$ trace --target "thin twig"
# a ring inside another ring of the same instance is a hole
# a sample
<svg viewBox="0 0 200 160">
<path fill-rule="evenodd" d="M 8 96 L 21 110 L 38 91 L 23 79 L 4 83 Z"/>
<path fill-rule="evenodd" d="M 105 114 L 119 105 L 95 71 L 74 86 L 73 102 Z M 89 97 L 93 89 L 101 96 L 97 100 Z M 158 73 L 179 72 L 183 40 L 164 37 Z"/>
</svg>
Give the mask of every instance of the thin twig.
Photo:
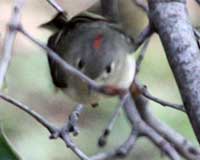
<svg viewBox="0 0 200 160">
<path fill-rule="evenodd" d="M 83 111 L 84 107 L 82 104 L 78 104 L 73 112 L 70 114 L 69 119 L 67 125 L 68 130 L 69 132 L 73 132 L 73 135 L 76 136 L 78 135 L 79 131 L 78 127 L 77 126 L 77 125 L 80 115 Z"/>
<path fill-rule="evenodd" d="M 43 126 L 51 133 L 55 132 L 58 129 L 52 125 L 44 118 L 36 112 L 30 109 L 29 107 L 22 103 L 16 100 L 15 99 L 5 95 L 2 93 L 0 93 L 0 98 L 6 101 L 11 104 L 12 104 L 20 109 L 24 111 L 28 114 L 30 115 L 35 119 Z"/>
<path fill-rule="evenodd" d="M 90 158 L 84 153 L 83 152 L 83 151 L 79 149 L 76 145 L 71 139 L 70 135 L 69 135 L 72 131 L 75 137 L 78 133 L 78 131 L 77 124 L 81 113 L 82 113 L 84 106 L 82 104 L 78 104 L 75 109 L 70 115 L 68 121 L 64 127 L 62 127 L 61 131 L 57 133 L 58 137 L 59 137 L 63 139 L 67 147 L 71 149 L 81 160 L 89 160 Z M 50 137 L 56 139 L 57 137 L 52 137 L 55 136 L 57 134 L 55 134 Z"/>
<path fill-rule="evenodd" d="M 135 52 L 148 38 L 152 37 L 151 36 L 154 32 L 150 24 L 146 27 L 145 28 L 139 35 L 136 39 L 135 44 Z"/>
<path fill-rule="evenodd" d="M 120 114 L 121 110 L 121 109 L 123 106 L 127 98 L 128 94 L 124 96 L 123 96 L 120 101 L 112 115 L 108 124 L 104 130 L 98 141 L 98 145 L 101 147 L 104 147 L 106 145 L 108 136 L 110 135 L 110 133 L 112 130 L 116 122 L 116 121 Z"/>
<path fill-rule="evenodd" d="M 136 63 L 136 74 L 138 74 L 140 70 L 142 62 L 144 58 L 148 45 L 150 41 L 150 38 L 147 38 L 144 43 L 141 49 L 138 57 Z"/>
<path fill-rule="evenodd" d="M 54 0 L 47 0 L 48 3 L 59 12 L 64 12 L 64 9 Z"/>
<path fill-rule="evenodd" d="M 156 97 L 151 95 L 146 88 L 145 86 L 143 89 L 143 95 L 147 98 L 162 105 L 162 106 L 166 106 L 170 107 L 174 109 L 176 109 L 180 111 L 185 112 L 185 109 L 183 105 L 175 104 L 165 101 Z"/>
<path fill-rule="evenodd" d="M 139 133 L 138 130 L 133 127 L 132 131 L 131 132 L 131 133 L 126 141 L 119 147 L 118 151 L 118 155 L 121 155 L 119 156 L 124 157 L 128 155 L 133 148 L 136 142 L 139 137 Z"/>
<path fill-rule="evenodd" d="M 70 128 L 72 124 L 75 125 L 78 119 L 73 122 L 70 122 L 70 118 L 68 122 L 70 124 L 65 125 L 63 128 L 59 129 L 55 127 L 43 117 L 41 115 L 34 111 L 29 108 L 29 107 L 22 103 L 16 100 L 15 99 L 5 95 L 2 93 L 0 93 L 0 98 L 11 104 L 16 107 L 24 111 L 29 115 L 31 116 L 36 120 L 49 131 L 51 135 L 50 138 L 52 139 L 60 137 L 65 143 L 77 156 L 83 160 L 89 160 L 89 158 L 73 143 L 71 139 L 69 134 L 70 132 Z M 82 110 L 81 109 L 80 107 L 77 107 L 75 111 L 73 113 L 77 114 L 78 113 Z"/>
<path fill-rule="evenodd" d="M 100 153 L 96 155 L 91 157 L 91 160 L 110 160 L 112 158 L 123 158 L 127 156 L 130 151 L 131 151 L 135 144 L 138 137 L 138 131 L 133 129 L 127 140 L 120 146 L 117 148 L 109 152 Z"/>
<path fill-rule="evenodd" d="M 150 100 L 154 101 L 155 102 L 160 104 L 160 105 L 169 107 L 180 111 L 185 112 L 185 109 L 183 105 L 175 104 L 165 101 L 154 96 L 150 94 L 148 90 L 147 91 L 147 86 L 142 85 L 137 82 L 135 82 L 135 84 L 137 88 L 142 95 Z"/>
<path fill-rule="evenodd" d="M 11 18 L 10 23 L 8 25 L 8 29 L 5 40 L 3 47 L 3 55 L 0 62 L 0 89 L 2 88 L 7 71 L 12 57 L 12 49 L 13 45 L 17 32 L 17 31 L 12 29 L 11 26 L 18 26 L 19 22 L 20 24 L 21 15 L 21 11 L 24 5 L 25 1 L 26 0 L 16 0 L 14 6 L 14 7 Z"/>
</svg>

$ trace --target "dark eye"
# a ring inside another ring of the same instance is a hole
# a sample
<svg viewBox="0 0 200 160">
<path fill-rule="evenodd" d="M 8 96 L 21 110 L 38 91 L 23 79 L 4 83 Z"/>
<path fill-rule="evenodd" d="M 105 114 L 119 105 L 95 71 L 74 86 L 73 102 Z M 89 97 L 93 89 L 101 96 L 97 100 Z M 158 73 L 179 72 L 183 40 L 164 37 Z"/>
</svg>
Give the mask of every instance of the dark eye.
<svg viewBox="0 0 200 160">
<path fill-rule="evenodd" d="M 85 67 L 85 62 L 81 59 L 80 59 L 77 64 L 78 69 L 81 69 L 79 70 L 83 69 L 84 65 Z"/>
<path fill-rule="evenodd" d="M 106 66 L 106 71 L 108 74 L 111 73 L 112 69 L 111 65 L 107 65 L 109 66 Z"/>
</svg>

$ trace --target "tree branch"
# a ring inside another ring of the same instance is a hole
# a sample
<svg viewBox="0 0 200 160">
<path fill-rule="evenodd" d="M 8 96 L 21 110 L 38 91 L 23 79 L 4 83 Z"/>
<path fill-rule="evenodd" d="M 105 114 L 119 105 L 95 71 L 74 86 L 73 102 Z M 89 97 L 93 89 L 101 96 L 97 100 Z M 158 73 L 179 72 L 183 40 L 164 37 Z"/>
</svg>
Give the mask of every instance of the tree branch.
<svg viewBox="0 0 200 160">
<path fill-rule="evenodd" d="M 165 124 L 155 117 L 151 112 L 148 106 L 148 101 L 145 97 L 141 96 L 134 98 L 138 110 L 143 120 L 159 133 L 174 146 L 177 151 L 182 156 L 188 160 L 199 160 L 200 158 L 200 149 L 194 146 L 187 140 L 181 135 L 175 131 L 170 127 Z"/>
<path fill-rule="evenodd" d="M 136 73 L 137 75 L 140 71 L 141 65 L 143 60 L 145 56 L 146 51 L 149 44 L 150 40 L 151 37 L 147 38 L 144 42 L 143 47 L 142 45 L 141 49 L 139 53 L 139 56 L 137 57 L 136 64 Z"/>
<path fill-rule="evenodd" d="M 131 87 L 131 91 L 135 93 L 133 94 L 138 94 L 135 96 L 141 95 L 141 94 L 148 99 L 153 101 L 163 106 L 166 106 L 180 111 L 185 112 L 185 109 L 183 105 L 175 104 L 168 102 L 164 100 L 158 98 L 150 94 L 148 90 L 147 91 L 147 86 L 142 85 L 136 80 L 132 85 Z"/>
<path fill-rule="evenodd" d="M 150 14 L 150 19 L 152 24 L 157 31 L 159 35 L 165 50 L 170 66 L 172 70 L 180 91 L 181 95 L 187 114 L 188 115 L 197 138 L 200 144 L 200 73 L 200 58 L 199 49 L 195 37 L 192 26 L 189 19 L 185 0 L 149 0 Z"/>
<path fill-rule="evenodd" d="M 48 3 L 59 12 L 65 12 L 63 8 L 54 0 L 47 0 Z"/>
<path fill-rule="evenodd" d="M 120 114 L 121 110 L 121 109 L 123 106 L 126 100 L 128 95 L 124 96 L 123 96 L 120 101 L 113 114 L 112 115 L 110 120 L 108 124 L 104 130 L 98 141 L 98 145 L 101 147 L 104 147 L 106 145 L 108 136 L 110 135 L 110 133 L 112 130 L 116 122 L 116 121 Z"/>
<path fill-rule="evenodd" d="M 150 39 L 151 35 L 155 32 L 154 31 L 151 26 L 150 24 L 146 27 L 145 28 L 139 35 L 136 39 L 135 44 L 135 52 L 149 37 Z"/>
<path fill-rule="evenodd" d="M 133 129 L 127 140 L 120 146 L 112 151 L 108 152 L 100 153 L 96 155 L 91 157 L 91 160 L 109 160 L 113 158 L 123 158 L 127 156 L 129 152 L 134 146 L 138 137 L 138 131 Z"/>
<path fill-rule="evenodd" d="M 30 115 L 41 124 L 51 133 L 52 133 L 57 130 L 57 128 L 53 126 L 45 119 L 36 112 L 32 110 L 27 106 L 20 102 L 16 100 L 15 99 L 5 95 L 2 93 L 0 93 L 0 98 L 17 107 L 25 112 Z"/>
<path fill-rule="evenodd" d="M 67 123 L 65 124 L 67 124 L 66 129 L 67 127 L 68 132 L 73 132 L 73 135 L 76 136 L 78 135 L 79 131 L 78 127 L 77 126 L 77 125 L 80 115 L 82 112 L 84 108 L 85 107 L 81 104 L 78 104 L 75 109 L 70 115 Z"/>
<path fill-rule="evenodd" d="M 0 64 L 0 89 L 2 89 L 5 77 L 12 57 L 12 49 L 13 45 L 17 32 L 17 31 L 12 29 L 12 26 L 16 26 L 20 23 L 21 15 L 21 11 L 24 5 L 25 1 L 26 0 L 16 0 L 14 6 L 14 7 L 11 18 L 10 23 L 8 25 L 8 29 L 4 43 L 3 48 L 3 56 L 1 57 Z"/>
<path fill-rule="evenodd" d="M 138 110 L 137 110 L 135 105 L 132 99 L 131 95 L 130 94 L 124 106 L 124 110 L 131 125 L 135 127 L 139 133 L 139 134 L 143 135 L 147 137 L 160 149 L 172 160 L 179 160 L 180 158 L 180 157 L 176 151 L 171 144 L 152 128 L 146 123 L 143 121 L 139 114 Z"/>
<path fill-rule="evenodd" d="M 71 131 L 71 124 L 75 124 L 78 119 L 74 121 L 73 120 L 75 119 L 69 119 L 68 123 L 63 128 L 59 129 L 55 127 L 43 117 L 36 112 L 32 110 L 27 106 L 11 97 L 7 96 L 2 93 L 0 93 L 0 98 L 11 104 L 16 107 L 22 110 L 32 117 L 50 132 L 51 136 L 49 137 L 52 139 L 58 138 L 58 137 L 62 139 L 69 148 L 79 157 L 83 160 L 89 160 L 89 158 L 73 143 L 71 139 L 69 134 Z M 81 111 L 80 107 L 77 107 L 75 111 L 72 114 L 76 112 L 76 113 L 80 113 Z"/>
</svg>

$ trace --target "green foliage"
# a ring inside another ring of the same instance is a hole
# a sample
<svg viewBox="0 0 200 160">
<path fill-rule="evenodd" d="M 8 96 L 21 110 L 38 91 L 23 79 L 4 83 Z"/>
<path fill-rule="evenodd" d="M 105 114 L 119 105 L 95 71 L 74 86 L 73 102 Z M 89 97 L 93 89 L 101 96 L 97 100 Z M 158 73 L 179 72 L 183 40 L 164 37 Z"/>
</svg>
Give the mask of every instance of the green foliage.
<svg viewBox="0 0 200 160">
<path fill-rule="evenodd" d="M 2 129 L 1 127 L 0 129 L 0 160 L 20 160 L 19 156 L 17 154 L 12 147 L 8 140 L 8 139 Z"/>
</svg>

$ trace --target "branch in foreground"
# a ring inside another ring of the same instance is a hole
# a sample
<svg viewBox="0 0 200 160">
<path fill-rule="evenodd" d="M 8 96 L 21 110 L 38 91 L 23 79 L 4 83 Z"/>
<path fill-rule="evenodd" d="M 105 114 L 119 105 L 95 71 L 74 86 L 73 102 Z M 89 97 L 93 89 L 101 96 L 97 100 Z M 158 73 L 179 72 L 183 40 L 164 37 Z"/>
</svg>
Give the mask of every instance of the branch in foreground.
<svg viewBox="0 0 200 160">
<path fill-rule="evenodd" d="M 139 34 L 140 35 L 136 38 L 135 45 L 135 50 L 134 48 L 135 52 L 147 39 L 151 37 L 151 36 L 154 32 L 150 24 Z"/>
<path fill-rule="evenodd" d="M 48 3 L 59 12 L 64 12 L 64 9 L 54 0 L 47 0 Z"/>
<path fill-rule="evenodd" d="M 90 160 L 90 158 L 81 150 L 77 147 L 75 143 L 71 140 L 70 134 L 72 131 L 75 137 L 78 133 L 77 123 L 79 119 L 79 117 L 82 111 L 84 106 L 82 104 L 78 104 L 75 109 L 70 115 L 68 121 L 65 126 L 64 126 L 58 131 L 54 132 L 54 134 L 52 134 L 50 138 L 55 139 L 59 138 L 63 139 L 63 140 L 68 148 L 69 148 L 82 160 Z"/>
<path fill-rule="evenodd" d="M 17 32 L 17 31 L 12 29 L 11 26 L 18 26 L 19 22 L 20 24 L 21 15 L 21 11 L 24 5 L 25 1 L 26 0 L 16 0 L 14 6 L 13 12 L 11 17 L 10 24 L 8 24 L 8 29 L 4 43 L 3 48 L 3 55 L 0 62 L 0 90 L 3 86 L 4 80 L 10 63 L 12 56 L 12 49 L 13 45 Z"/>
<path fill-rule="evenodd" d="M 29 108 L 29 107 L 18 101 L 13 98 L 10 97 L 5 95 L 2 93 L 0 93 L 0 98 L 17 107 L 33 117 L 35 119 L 41 124 L 51 133 L 53 133 L 56 129 L 57 131 L 56 127 L 52 126 L 49 122 L 37 113 Z"/>
<path fill-rule="evenodd" d="M 125 107 L 127 107 L 131 110 L 128 111 L 129 118 L 131 122 L 134 127 L 128 139 L 118 148 L 113 151 L 105 153 L 97 154 L 97 155 L 90 158 L 85 155 L 72 141 L 69 134 L 72 130 L 71 129 L 72 124 L 76 125 L 79 116 L 78 116 L 82 110 L 82 106 L 78 106 L 74 112 L 71 114 L 76 116 L 74 117 L 71 123 L 70 120 L 67 125 L 60 129 L 58 129 L 53 126 L 45 119 L 37 113 L 33 111 L 25 105 L 21 103 L 10 97 L 6 96 L 1 93 L 0 96 L 1 98 L 9 103 L 10 103 L 29 114 L 30 115 L 46 128 L 48 129 L 51 134 L 51 138 L 61 138 L 66 144 L 80 159 L 85 160 L 100 160 L 109 159 L 112 157 L 122 157 L 126 156 L 133 147 L 138 136 L 138 134 L 143 134 L 147 136 L 148 138 L 152 139 L 152 141 L 164 150 L 167 154 L 173 160 L 178 160 L 177 156 L 172 147 L 159 135 L 144 123 L 136 112 L 131 111 L 133 109 L 134 111 L 134 106 L 128 106 L 126 106 L 130 104 L 126 101 L 125 103 Z"/>
<path fill-rule="evenodd" d="M 134 92 L 139 94 L 137 95 L 141 94 L 148 99 L 153 101 L 163 106 L 166 106 L 180 111 L 185 112 L 185 109 L 183 105 L 175 104 L 165 101 L 156 97 L 151 95 L 147 89 L 147 87 L 138 83 L 139 82 L 136 82 L 132 85 L 131 90 L 135 90 Z"/>
<path fill-rule="evenodd" d="M 70 115 L 68 121 L 66 122 L 67 126 L 66 127 L 68 131 L 68 132 L 72 132 L 74 136 L 77 136 L 79 132 L 79 130 L 77 126 L 77 125 L 80 115 L 82 112 L 84 108 L 85 107 L 81 104 L 78 104 L 75 109 Z"/>
<path fill-rule="evenodd" d="M 120 102 L 113 113 L 111 118 L 108 124 L 104 130 L 98 141 L 98 145 L 101 147 L 104 147 L 106 145 L 108 136 L 110 135 L 110 133 L 112 130 L 116 122 L 116 121 L 120 114 L 121 110 L 121 109 L 123 106 L 126 100 L 128 95 L 124 96 L 123 96 L 120 101 Z"/>
<path fill-rule="evenodd" d="M 137 56 L 136 67 L 136 73 L 137 75 L 140 71 L 141 65 L 143 60 L 148 46 L 150 41 L 150 37 L 146 39 L 141 49 L 138 58 Z"/>
<path fill-rule="evenodd" d="M 140 96 L 138 97 L 134 97 L 137 108 L 143 120 L 159 133 L 165 137 L 165 139 L 169 141 L 175 148 L 179 154 L 188 160 L 199 160 L 200 158 L 200 149 L 194 146 L 186 139 L 181 135 L 155 117 L 151 112 L 148 106 L 148 101 L 144 96 Z"/>
<path fill-rule="evenodd" d="M 73 121 L 75 119 L 71 119 L 72 121 L 68 121 L 68 123 L 63 128 L 59 129 L 55 127 L 43 117 L 41 115 L 34 111 L 29 108 L 29 107 L 18 101 L 13 98 L 12 98 L 1 93 L 0 94 L 0 98 L 6 101 L 16 107 L 22 110 L 32 117 L 50 132 L 51 135 L 50 138 L 58 138 L 58 137 L 62 139 L 65 143 L 77 156 L 83 160 L 89 160 L 89 158 L 73 143 L 71 139 L 69 133 L 70 135 L 71 129 L 71 124 L 76 125 L 77 121 L 78 120 Z M 80 113 L 82 109 L 79 107 L 77 107 L 75 111 L 71 114 L 76 113 L 74 114 Z"/>
<path fill-rule="evenodd" d="M 137 131 L 133 129 L 127 140 L 119 147 L 115 149 L 112 151 L 108 152 L 100 153 L 96 155 L 91 157 L 91 160 L 109 160 L 113 158 L 123 158 L 127 156 L 128 154 L 133 148 L 135 144 L 138 137 L 138 133 Z"/>
<path fill-rule="evenodd" d="M 126 102 L 125 103 L 124 108 L 123 108 L 131 125 L 136 128 L 139 134 L 144 136 L 151 140 L 156 146 L 160 149 L 172 160 L 179 160 L 180 158 L 179 154 L 177 152 L 171 144 L 157 132 L 152 128 L 145 122 L 144 122 L 140 116 L 140 115 L 134 103 L 130 94 Z"/>
</svg>

